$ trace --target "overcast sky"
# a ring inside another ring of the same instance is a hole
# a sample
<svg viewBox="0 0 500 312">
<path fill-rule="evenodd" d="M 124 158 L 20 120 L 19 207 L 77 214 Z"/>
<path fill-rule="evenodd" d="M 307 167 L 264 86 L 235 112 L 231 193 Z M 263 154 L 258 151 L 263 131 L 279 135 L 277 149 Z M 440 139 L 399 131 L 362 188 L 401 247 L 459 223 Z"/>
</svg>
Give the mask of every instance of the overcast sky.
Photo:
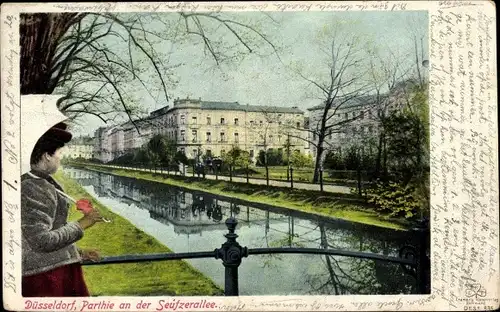
<svg viewBox="0 0 500 312">
<path fill-rule="evenodd" d="M 156 46 L 160 51 L 173 51 L 171 63 L 183 62 L 185 64 L 174 71 L 179 83 L 175 86 L 169 87 L 170 99 L 168 105 L 172 106 L 174 98 L 201 98 L 208 101 L 224 101 L 255 105 L 296 106 L 303 110 L 321 103 L 319 99 L 310 98 L 314 88 L 287 68 L 291 62 L 296 62 L 308 73 L 308 77 L 314 78 L 314 73 L 319 73 L 325 70 L 324 59 L 318 49 L 319 45 L 318 34 L 327 33 L 330 25 L 340 22 L 351 34 L 372 40 L 371 44 L 377 47 L 383 58 L 390 58 L 389 49 L 400 56 L 413 51 L 412 31 L 424 35 L 425 57 L 427 57 L 428 27 L 427 12 L 419 11 L 394 12 L 294 12 L 274 13 L 270 15 L 276 22 L 260 13 L 232 13 L 234 19 L 241 19 L 251 23 L 262 19 L 259 25 L 280 49 L 281 63 L 275 55 L 264 57 L 254 56 L 232 65 L 223 67 L 223 71 L 207 70 L 207 66 L 213 66 L 213 62 L 204 59 L 202 46 L 187 42 L 181 45 L 160 44 Z M 147 92 L 138 89 L 134 97 L 149 111 L 161 108 L 166 104 L 165 98 L 159 93 L 152 94 L 159 99 L 152 98 Z M 76 135 L 93 135 L 94 129 L 106 125 L 97 118 L 90 116 L 80 120 L 85 126 L 74 129 Z M 235 42 L 234 38 L 227 36 L 220 38 L 231 44 Z M 414 61 L 414 54 L 404 60 L 409 64 Z"/>
</svg>

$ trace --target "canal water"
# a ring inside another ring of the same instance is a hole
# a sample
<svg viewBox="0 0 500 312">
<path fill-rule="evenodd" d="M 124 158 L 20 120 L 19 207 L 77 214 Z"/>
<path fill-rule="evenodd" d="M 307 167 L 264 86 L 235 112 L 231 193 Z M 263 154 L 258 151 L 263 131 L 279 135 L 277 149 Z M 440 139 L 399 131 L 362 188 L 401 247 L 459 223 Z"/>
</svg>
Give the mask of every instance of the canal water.
<svg viewBox="0 0 500 312">
<path fill-rule="evenodd" d="M 66 174 L 81 184 L 90 194 L 117 214 L 129 220 L 133 225 L 159 240 L 175 252 L 213 251 L 224 243 L 227 230 L 225 220 L 233 215 L 238 221 L 237 232 L 239 244 L 248 248 L 287 247 L 332 248 L 354 251 L 370 252 L 397 257 L 401 247 L 413 239 L 407 232 L 391 230 L 276 208 L 270 206 L 250 204 L 237 200 L 231 200 L 206 193 L 193 191 L 168 185 L 75 168 L 63 168 Z M 272 255 L 251 255 L 243 260 L 239 270 L 239 285 L 240 295 L 333 295 L 356 294 L 409 294 L 418 292 L 414 278 L 404 273 L 400 265 L 378 261 L 337 256 L 315 255 L 276 254 Z M 187 261 L 223 288 L 224 284 L 224 268 L 220 259 L 192 259 Z"/>
</svg>

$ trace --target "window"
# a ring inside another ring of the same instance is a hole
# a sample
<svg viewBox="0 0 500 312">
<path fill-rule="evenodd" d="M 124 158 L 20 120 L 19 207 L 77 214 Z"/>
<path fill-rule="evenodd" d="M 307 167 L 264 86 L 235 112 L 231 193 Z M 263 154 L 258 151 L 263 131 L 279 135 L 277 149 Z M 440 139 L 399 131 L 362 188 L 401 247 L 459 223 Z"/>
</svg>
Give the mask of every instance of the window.
<svg viewBox="0 0 500 312">
<path fill-rule="evenodd" d="M 197 142 L 197 130 L 192 130 L 192 134 L 193 138 L 192 137 L 192 142 L 195 143 Z"/>
<path fill-rule="evenodd" d="M 346 121 L 348 118 L 348 113 L 345 113 L 344 118 Z"/>
<path fill-rule="evenodd" d="M 206 155 L 207 157 L 211 157 L 212 155 L 212 154 L 211 150 L 206 150 Z"/>
<path fill-rule="evenodd" d="M 269 141 L 272 142 L 273 140 L 273 135 L 269 135 Z"/>
<path fill-rule="evenodd" d="M 186 116 L 182 115 L 180 117 L 180 122 L 181 124 L 185 124 L 185 117 Z"/>
<path fill-rule="evenodd" d="M 207 125 L 211 125 L 211 117 L 207 117 Z"/>
<path fill-rule="evenodd" d="M 221 118 L 221 119 L 220 123 L 223 124 L 225 124 L 225 118 Z"/>
<path fill-rule="evenodd" d="M 206 132 L 206 140 L 207 142 L 211 142 L 211 132 Z"/>
<path fill-rule="evenodd" d="M 253 126 L 254 122 L 252 119 L 250 122 L 250 126 Z"/>
<path fill-rule="evenodd" d="M 185 141 L 185 130 L 181 130 L 180 134 L 181 136 L 181 140 L 182 142 Z"/>
<path fill-rule="evenodd" d="M 239 141 L 239 134 L 238 133 L 234 133 L 235 144 L 236 143 L 240 142 Z"/>
<path fill-rule="evenodd" d="M 280 135 L 278 135 L 278 142 L 282 142 L 281 141 L 282 136 Z"/>
<path fill-rule="evenodd" d="M 239 119 L 237 118 L 234 119 L 234 124 L 237 125 L 239 124 Z"/>
<path fill-rule="evenodd" d="M 193 155 L 192 153 L 193 157 L 193 158 L 197 158 L 198 156 L 198 149 L 193 149 Z"/>
<path fill-rule="evenodd" d="M 263 125 L 263 121 L 261 119 L 260 123 L 261 127 Z"/>
<path fill-rule="evenodd" d="M 226 141 L 225 134 L 226 133 L 222 132 L 220 134 L 220 140 L 221 142 L 225 142 Z"/>
<path fill-rule="evenodd" d="M 300 122 L 297 122 L 296 124 L 297 128 L 300 128 Z"/>
<path fill-rule="evenodd" d="M 254 155 L 254 150 L 250 150 L 250 157 L 252 157 L 253 159 Z"/>
<path fill-rule="evenodd" d="M 197 117 L 193 116 L 192 119 L 192 124 L 197 124 Z"/>
</svg>

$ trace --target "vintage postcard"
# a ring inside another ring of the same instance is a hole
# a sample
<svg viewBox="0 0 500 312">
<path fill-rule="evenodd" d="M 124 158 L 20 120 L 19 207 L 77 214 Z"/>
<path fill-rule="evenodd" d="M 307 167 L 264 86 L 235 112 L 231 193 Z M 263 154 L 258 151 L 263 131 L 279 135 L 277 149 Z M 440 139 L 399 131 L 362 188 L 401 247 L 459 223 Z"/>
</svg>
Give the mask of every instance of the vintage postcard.
<svg viewBox="0 0 500 312">
<path fill-rule="evenodd" d="M 4 309 L 12 311 L 341 311 L 494 310 L 499 308 L 498 144 L 496 48 L 496 15 L 493 1 L 319 1 L 311 2 L 30 3 L 1 5 L 3 298 Z"/>
</svg>

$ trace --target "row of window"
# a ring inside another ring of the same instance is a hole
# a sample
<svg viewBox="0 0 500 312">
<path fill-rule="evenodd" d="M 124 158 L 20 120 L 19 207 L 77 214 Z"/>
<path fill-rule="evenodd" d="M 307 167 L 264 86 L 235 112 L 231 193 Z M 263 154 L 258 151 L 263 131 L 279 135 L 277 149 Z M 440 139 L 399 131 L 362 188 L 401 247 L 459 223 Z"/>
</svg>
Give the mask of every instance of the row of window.
<svg viewBox="0 0 500 312">
<path fill-rule="evenodd" d="M 250 126 L 263 125 L 265 121 L 261 120 L 258 122 L 252 120 L 248 122 Z M 198 118 L 194 115 L 191 119 L 191 124 L 195 125 L 198 124 Z M 180 115 L 180 124 L 182 125 L 186 124 L 186 119 L 184 115 Z M 226 119 L 222 116 L 220 119 L 220 125 L 227 125 Z M 172 116 L 166 126 L 170 126 L 175 124 L 174 120 L 175 120 Z M 210 117 L 206 117 L 206 125 L 212 125 L 212 118 Z M 234 118 L 233 124 L 236 125 L 240 125 L 239 118 Z M 300 129 L 300 122 L 296 122 L 296 127 Z M 282 121 L 278 120 L 278 125 L 282 125 Z M 269 122 L 272 123 L 272 121 Z"/>
<path fill-rule="evenodd" d="M 191 135 L 191 143 L 198 143 L 198 130 L 192 130 Z M 228 142 L 227 137 L 225 132 L 220 132 L 218 142 Z M 186 139 L 186 131 L 181 129 L 180 134 L 180 141 L 185 143 Z M 287 139 L 286 137 L 281 135 L 276 136 L 278 143 L 285 143 Z M 206 142 L 212 142 L 212 132 L 206 132 L 205 134 Z M 239 143 L 239 137 L 240 139 L 239 133 L 235 132 L 233 135 L 234 141 L 235 143 Z M 275 137 L 272 133 L 268 137 L 268 142 L 274 142 Z M 177 135 L 177 131 L 168 134 L 170 137 L 174 136 L 173 139 Z M 259 138 L 261 142 L 264 142 L 264 135 L 260 134 Z M 291 137 L 290 142 L 292 143 L 298 140 Z"/>
<path fill-rule="evenodd" d="M 360 118 L 358 119 L 364 119 L 365 117 L 365 112 L 363 111 L 359 112 L 352 112 L 351 115 L 352 117 L 350 118 L 354 119 L 358 117 Z M 370 109 L 368 112 L 368 118 L 371 119 L 372 119 L 372 112 Z M 349 113 L 345 113 L 344 115 L 344 119 L 349 119 Z"/>
<path fill-rule="evenodd" d="M 355 126 L 349 128 L 349 131 L 343 132 L 339 134 L 341 135 L 351 134 L 354 135 L 359 133 L 362 134 L 368 134 L 373 133 L 373 125 L 368 125 L 370 126 L 360 126 L 359 128 Z M 330 138 L 328 139 L 332 139 L 333 135 L 333 131 L 330 129 L 327 136 Z M 316 138 L 316 133 L 313 133 L 313 140 L 317 139 Z"/>
</svg>

